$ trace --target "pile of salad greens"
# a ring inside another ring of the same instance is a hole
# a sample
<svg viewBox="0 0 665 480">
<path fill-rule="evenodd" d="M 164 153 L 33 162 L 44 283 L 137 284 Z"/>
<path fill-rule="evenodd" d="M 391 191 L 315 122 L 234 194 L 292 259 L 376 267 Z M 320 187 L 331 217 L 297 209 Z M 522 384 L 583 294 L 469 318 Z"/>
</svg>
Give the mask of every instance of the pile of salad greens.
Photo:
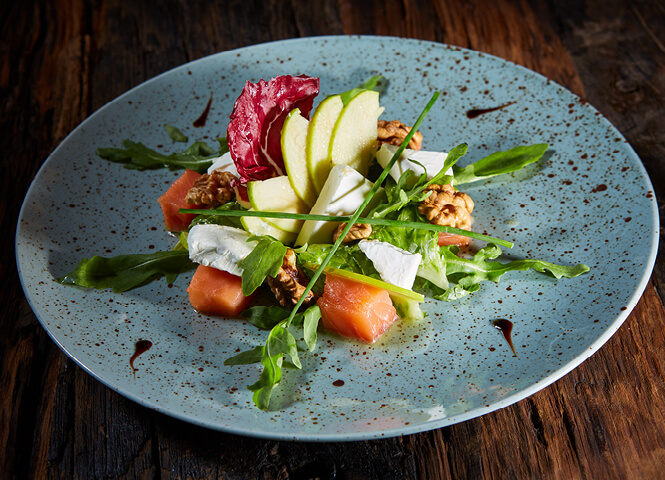
<svg viewBox="0 0 665 480">
<path fill-rule="evenodd" d="M 240 218 L 244 216 L 347 222 L 345 229 L 334 244 L 316 244 L 291 247 L 269 236 L 251 237 L 259 243 L 241 263 L 243 293 L 247 296 L 262 286 L 268 276 L 276 277 L 288 248 L 294 248 L 299 266 L 308 274 L 310 280 L 305 292 L 291 311 L 279 306 L 254 306 L 243 312 L 242 317 L 259 328 L 269 331 L 266 342 L 225 360 L 225 366 L 258 363 L 263 366 L 259 379 L 247 388 L 253 392 L 254 403 L 261 409 L 269 409 L 272 391 L 279 384 L 285 368 L 301 369 L 300 352 L 315 350 L 321 313 L 317 304 L 302 310 L 303 301 L 310 289 L 319 294 L 323 289 L 322 275 L 330 269 L 339 269 L 380 280 L 380 276 L 373 264 L 356 244 L 341 245 L 342 240 L 354 223 L 369 223 L 374 228 L 370 238 L 389 243 L 406 251 L 423 255 L 422 268 L 427 271 L 426 278 L 418 277 L 412 289 L 440 300 L 452 301 L 479 290 L 483 281 L 497 282 L 505 272 L 533 269 L 557 278 L 578 276 L 590 270 L 586 265 L 564 266 L 534 259 L 499 261 L 502 247 L 513 247 L 511 242 L 456 228 L 429 224 L 418 211 L 418 204 L 429 195 L 428 185 L 452 183 L 456 186 L 516 171 L 540 159 L 548 147 L 544 144 L 521 146 L 495 153 L 464 167 L 455 165 L 467 152 L 467 144 L 458 145 L 449 152 L 441 169 L 433 178 L 406 170 L 397 181 L 387 175 L 439 96 L 435 93 L 386 167 L 373 169 L 373 186 L 362 205 L 350 216 L 329 216 L 275 212 L 251 212 L 235 201 L 213 208 L 180 211 L 197 215 L 190 227 L 209 223 L 241 228 Z M 183 232 L 174 250 L 144 254 L 131 254 L 106 258 L 98 256 L 82 260 L 72 271 L 56 280 L 63 284 L 124 292 L 162 278 L 171 283 L 182 273 L 195 269 L 198 265 L 190 260 L 187 248 L 187 232 Z M 96 153 L 102 158 L 138 170 L 189 168 L 203 174 L 217 157 L 229 151 L 227 139 L 222 137 L 215 149 L 198 140 L 180 153 L 162 154 L 132 140 L 124 140 L 122 148 L 99 148 Z M 457 246 L 438 246 L 439 232 L 462 235 L 489 243 L 475 253 L 462 254 Z M 394 302 L 400 318 L 416 321 L 424 317 L 419 304 L 425 297 L 419 293 L 413 297 Z M 383 78 L 378 76 L 343 94 L 347 100 L 363 90 L 381 88 Z M 187 142 L 188 138 L 173 126 L 164 125 L 173 142 Z M 365 210 L 381 187 L 382 193 L 369 212 Z"/>
</svg>

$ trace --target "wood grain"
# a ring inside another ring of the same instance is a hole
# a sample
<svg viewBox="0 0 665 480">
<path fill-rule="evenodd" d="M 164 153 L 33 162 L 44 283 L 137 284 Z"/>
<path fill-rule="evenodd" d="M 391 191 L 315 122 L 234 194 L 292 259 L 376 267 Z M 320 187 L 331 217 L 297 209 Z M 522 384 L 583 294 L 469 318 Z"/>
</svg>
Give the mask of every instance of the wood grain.
<svg viewBox="0 0 665 480">
<path fill-rule="evenodd" d="M 137 84 L 182 63 L 220 51 L 268 41 L 301 36 L 340 34 L 394 35 L 443 42 L 487 52 L 536 70 L 592 102 L 626 137 L 646 164 L 658 198 L 665 198 L 665 128 L 665 10 L 659 1 L 595 0 L 491 0 L 313 1 L 206 1 L 34 0 L 22 2 L 0 2 L 0 145 L 2 168 L 0 218 L 4 232 L 0 260 L 2 315 L 0 319 L 0 478 L 334 478 L 345 479 L 458 478 L 661 478 L 665 455 L 665 311 L 662 300 L 665 289 L 663 256 L 659 256 L 651 283 L 629 319 L 603 348 L 581 366 L 551 386 L 514 405 L 473 420 L 434 431 L 390 439 L 351 443 L 293 443 L 251 439 L 202 429 L 143 408 L 101 385 L 61 353 L 37 322 L 21 291 L 13 254 L 13 242 L 20 205 L 32 178 L 45 158 L 71 130 L 99 107 Z"/>
</svg>

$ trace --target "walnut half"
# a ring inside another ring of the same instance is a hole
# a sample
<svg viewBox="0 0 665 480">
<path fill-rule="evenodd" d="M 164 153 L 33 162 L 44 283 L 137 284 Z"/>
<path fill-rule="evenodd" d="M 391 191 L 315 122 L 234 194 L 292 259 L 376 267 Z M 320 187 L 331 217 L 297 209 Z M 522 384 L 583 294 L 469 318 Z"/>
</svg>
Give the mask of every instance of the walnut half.
<svg viewBox="0 0 665 480">
<path fill-rule="evenodd" d="M 356 223 L 351 228 L 342 241 L 342 243 L 349 243 L 353 241 L 362 239 L 366 238 L 370 236 L 372 232 L 372 228 L 370 224 L 366 224 Z M 334 243 L 339 237 L 348 223 L 344 222 L 339 225 L 335 231 L 333 237 Z"/>
<path fill-rule="evenodd" d="M 474 204 L 471 198 L 465 193 L 457 191 L 450 185 L 440 185 L 432 184 L 427 187 L 428 190 L 433 192 L 426 199 L 422 201 L 418 208 L 419 213 L 425 216 L 429 222 L 433 224 L 453 227 L 467 230 L 471 227 L 472 219 L 471 214 L 474 208 Z"/>
<path fill-rule="evenodd" d="M 381 119 L 377 123 L 377 130 L 379 146 L 385 143 L 397 146 L 401 145 L 407 135 L 412 128 L 397 120 L 386 121 Z M 420 150 L 422 145 L 423 138 L 421 132 L 416 132 L 406 147 L 413 150 Z"/>
<path fill-rule="evenodd" d="M 227 203 L 233 199 L 235 195 L 232 184 L 238 179 L 235 175 L 227 171 L 219 170 L 215 170 L 209 174 L 204 174 L 196 180 L 188 192 L 185 199 L 188 204 L 217 206 Z"/>
<path fill-rule="evenodd" d="M 268 276 L 267 281 L 276 298 L 281 305 L 288 308 L 293 307 L 304 293 L 308 280 L 300 268 L 297 267 L 295 253 L 292 249 L 288 249 L 284 257 L 282 266 L 275 278 Z M 316 297 L 314 293 L 310 291 L 302 305 L 311 305 L 316 301 Z"/>
</svg>

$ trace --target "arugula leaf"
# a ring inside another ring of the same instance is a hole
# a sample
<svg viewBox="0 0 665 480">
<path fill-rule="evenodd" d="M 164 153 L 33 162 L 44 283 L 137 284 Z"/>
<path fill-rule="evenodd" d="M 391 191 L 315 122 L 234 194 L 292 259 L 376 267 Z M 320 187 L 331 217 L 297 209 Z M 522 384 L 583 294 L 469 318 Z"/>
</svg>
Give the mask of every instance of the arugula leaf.
<svg viewBox="0 0 665 480">
<path fill-rule="evenodd" d="M 242 277 L 242 291 L 245 296 L 251 295 L 258 287 L 262 285 L 267 276 L 275 277 L 278 273 L 283 263 L 284 256 L 285 256 L 288 248 L 280 242 L 270 237 L 264 236 L 250 254 L 241 261 L 241 266 L 243 270 Z"/>
<path fill-rule="evenodd" d="M 251 350 L 241 352 L 239 354 L 229 358 L 224 361 L 224 365 L 244 365 L 256 363 L 260 362 L 263 356 L 264 352 L 264 346 L 260 345 Z"/>
<path fill-rule="evenodd" d="M 361 92 L 367 90 L 372 90 L 376 91 L 380 93 L 384 92 L 387 86 L 387 80 L 384 76 L 380 75 L 374 75 L 356 87 L 340 94 L 340 96 L 344 106 L 354 97 Z"/>
<path fill-rule="evenodd" d="M 525 166 L 539 160 L 548 148 L 548 144 L 543 143 L 527 146 L 521 146 L 515 147 L 507 151 L 502 151 L 491 154 L 484 158 L 464 167 L 453 166 L 454 180 L 456 184 L 461 184 L 473 182 L 486 179 L 498 175 L 517 171 Z"/>
<path fill-rule="evenodd" d="M 176 127 L 166 124 L 162 125 L 166 131 L 173 142 L 188 142 L 188 137 L 181 132 Z"/>
<path fill-rule="evenodd" d="M 260 360 L 263 368 L 258 381 L 247 387 L 253 394 L 253 400 L 259 409 L 268 410 L 272 392 L 282 379 L 282 366 L 287 356 L 294 368 L 302 369 L 302 365 L 298 355 L 297 341 L 288 328 L 291 324 L 303 327 L 303 336 L 310 351 L 314 350 L 316 343 L 316 330 L 321 316 L 319 307 L 314 305 L 301 314 L 297 315 L 293 320 L 286 318 L 274 326 L 269 333 L 265 346 L 259 346 L 251 350 L 240 354 L 227 360 L 224 364 L 234 365 L 241 361 L 254 360 L 258 358 L 258 353 L 262 352 Z"/>
<path fill-rule="evenodd" d="M 124 292 L 144 285 L 163 276 L 168 283 L 173 283 L 179 274 L 196 268 L 197 264 L 189 260 L 188 253 L 185 249 L 147 254 L 123 255 L 108 258 L 97 256 L 81 260 L 74 270 L 56 280 L 62 284 L 101 289 L 112 288 L 114 293 Z"/>
<path fill-rule="evenodd" d="M 183 152 L 177 152 L 166 155 L 146 147 L 143 143 L 124 140 L 122 144 L 124 148 L 98 148 L 96 152 L 98 156 L 112 162 L 124 164 L 125 168 L 139 170 L 154 169 L 167 167 L 170 169 L 187 168 L 203 174 L 211 164 L 214 157 L 218 156 L 219 152 L 200 141 L 195 142 Z"/>
<path fill-rule="evenodd" d="M 222 205 L 220 205 L 210 209 L 204 209 L 205 213 L 200 213 L 193 219 L 188 228 L 188 232 L 194 225 L 205 224 L 216 224 L 224 226 L 228 226 L 240 229 L 244 229 L 239 216 L 225 216 L 220 212 L 238 211 L 245 212 L 248 210 L 237 202 L 233 201 Z"/>
<path fill-rule="evenodd" d="M 260 329 L 269 330 L 285 319 L 289 317 L 289 312 L 278 306 L 254 306 L 247 309 L 241 313 L 241 317 L 245 319 Z"/>
<path fill-rule="evenodd" d="M 241 315 L 259 328 L 271 329 L 265 344 L 257 346 L 250 350 L 242 352 L 225 360 L 224 365 L 242 365 L 260 362 L 263 368 L 258 381 L 248 386 L 249 390 L 254 392 L 253 399 L 258 408 L 264 410 L 268 409 L 272 392 L 281 380 L 283 367 L 290 366 L 300 369 L 302 364 L 299 358 L 296 338 L 289 328 L 296 327 L 301 334 L 308 349 L 312 351 L 316 348 L 318 323 L 321 317 L 321 311 L 317 305 L 313 305 L 292 319 L 288 318 L 289 312 L 279 307 L 251 307 Z"/>
<path fill-rule="evenodd" d="M 558 279 L 563 277 L 573 278 L 589 271 L 589 266 L 582 264 L 571 266 L 559 265 L 536 259 L 526 259 L 514 260 L 507 263 L 492 261 L 501 255 L 501 249 L 494 244 L 490 244 L 477 252 L 474 257 L 470 259 L 462 258 L 456 255 L 456 247 L 440 247 L 446 262 L 446 273 L 450 281 L 457 285 L 434 296 L 441 300 L 455 300 L 469 293 L 477 291 L 480 287 L 479 283 L 483 281 L 491 281 L 498 282 L 501 276 L 510 271 L 525 271 L 531 269 L 543 273 L 547 273 Z"/>
<path fill-rule="evenodd" d="M 224 154 L 225 153 L 229 152 L 228 140 L 226 136 L 224 137 L 217 138 L 217 142 L 218 141 L 220 145 L 219 152 L 218 152 L 220 156 Z"/>
<path fill-rule="evenodd" d="M 321 317 L 321 311 L 319 305 L 314 305 L 301 314 L 296 315 L 293 322 L 297 324 L 302 323 L 303 327 L 303 338 L 310 352 L 315 349 L 317 341 L 317 330 L 319 321 Z"/>
</svg>

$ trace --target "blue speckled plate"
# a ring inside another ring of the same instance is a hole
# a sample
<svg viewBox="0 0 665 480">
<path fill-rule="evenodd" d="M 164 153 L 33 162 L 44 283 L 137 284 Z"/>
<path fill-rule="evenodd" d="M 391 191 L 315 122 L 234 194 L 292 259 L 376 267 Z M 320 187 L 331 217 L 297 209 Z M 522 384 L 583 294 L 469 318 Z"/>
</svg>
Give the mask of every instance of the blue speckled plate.
<svg viewBox="0 0 665 480">
<path fill-rule="evenodd" d="M 552 383 L 594 353 L 620 327 L 640 297 L 655 262 L 658 226 L 656 198 L 642 164 L 620 133 L 590 105 L 542 76 L 492 56 L 429 42 L 381 37 L 322 37 L 276 42 L 213 55 L 172 70 L 141 85 L 103 107 L 72 132 L 45 162 L 29 191 L 21 212 L 16 241 L 17 262 L 28 301 L 50 336 L 74 360 L 104 384 L 139 403 L 189 422 L 233 433 L 270 438 L 321 441 L 359 440 L 425 431 L 473 418 L 516 402 Z M 224 367 L 222 361 L 234 352 L 264 342 L 264 333 L 241 321 L 209 317 L 193 311 L 184 292 L 190 276 L 184 274 L 170 287 L 163 281 L 123 294 L 61 286 L 53 279 L 71 270 L 81 257 L 169 250 L 176 242 L 164 230 L 157 198 L 178 175 L 167 171 L 134 172 L 96 158 L 96 147 L 117 146 L 126 137 L 166 151 L 176 150 L 161 125 L 176 125 L 191 138 L 215 143 L 215 138 L 224 135 L 232 105 L 246 82 L 283 74 L 306 74 L 322 78 L 320 98 L 347 89 L 380 72 L 391 82 L 382 100 L 386 118 L 412 123 L 435 89 L 444 93 L 422 127 L 427 150 L 447 150 L 464 141 L 470 145 L 465 163 L 519 144 L 546 142 L 552 146 L 545 159 L 519 173 L 465 189 L 475 201 L 475 229 L 516 243 L 506 258 L 533 257 L 564 264 L 588 263 L 592 271 L 582 277 L 557 281 L 536 272 L 508 273 L 499 284 L 485 284 L 477 294 L 453 303 L 427 301 L 428 319 L 419 325 L 396 326 L 377 345 L 363 345 L 322 333 L 316 353 L 305 356 L 302 372 L 288 372 L 275 397 L 275 411 L 263 412 L 253 407 L 246 385 L 255 381 L 258 366 Z M 491 322 L 499 317 L 512 321 L 516 358 Z M 152 347 L 134 359 L 135 372 L 129 364 L 138 340 L 150 340 Z M 204 128 L 193 127 L 212 94 L 210 113 Z M 505 106 L 469 119 L 468 111 Z"/>
</svg>

